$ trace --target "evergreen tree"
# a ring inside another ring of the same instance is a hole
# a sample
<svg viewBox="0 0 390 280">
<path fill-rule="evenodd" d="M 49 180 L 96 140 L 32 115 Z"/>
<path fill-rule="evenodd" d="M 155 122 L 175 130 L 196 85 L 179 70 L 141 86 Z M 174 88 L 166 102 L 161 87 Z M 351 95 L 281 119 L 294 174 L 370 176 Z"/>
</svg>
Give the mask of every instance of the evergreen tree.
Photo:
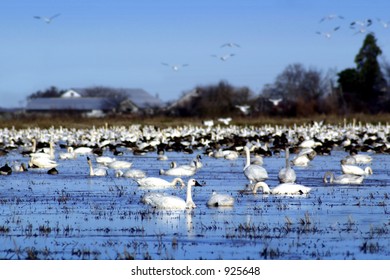
<svg viewBox="0 0 390 280">
<path fill-rule="evenodd" d="M 361 48 L 355 58 L 356 69 L 346 69 L 338 74 L 339 77 L 338 81 L 344 95 L 345 100 L 349 103 L 354 111 L 359 111 L 375 113 L 379 111 L 380 109 L 379 99 L 383 93 L 383 89 L 386 88 L 386 82 L 381 71 L 381 68 L 377 58 L 383 53 L 376 42 L 376 39 L 373 33 L 369 33 L 366 37 Z"/>
</svg>

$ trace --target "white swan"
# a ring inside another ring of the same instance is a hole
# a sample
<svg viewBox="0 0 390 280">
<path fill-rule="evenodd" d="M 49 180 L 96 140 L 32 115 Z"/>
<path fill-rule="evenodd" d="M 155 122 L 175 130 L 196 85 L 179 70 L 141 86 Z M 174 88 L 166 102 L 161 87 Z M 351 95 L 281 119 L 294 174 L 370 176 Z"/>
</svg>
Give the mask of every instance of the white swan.
<svg viewBox="0 0 390 280">
<path fill-rule="evenodd" d="M 100 164 L 107 165 L 117 160 L 115 159 L 117 158 L 114 158 L 106 156 L 100 156 L 96 157 L 96 162 Z"/>
<path fill-rule="evenodd" d="M 158 209 L 169 210 L 181 210 L 197 208 L 192 198 L 192 186 L 202 186 L 194 179 L 190 179 L 187 184 L 187 189 L 186 200 L 183 199 L 177 196 L 165 194 L 157 193 L 148 193 L 143 196 L 141 200 L 142 202 L 151 206 Z"/>
<path fill-rule="evenodd" d="M 304 151 L 298 154 L 292 161 L 293 165 L 298 166 L 303 166 L 301 167 L 308 166 L 309 162 L 315 157 L 316 153 L 315 151 L 310 148 L 306 151 Z M 309 153 L 309 150 L 313 150 L 311 151 Z"/>
<path fill-rule="evenodd" d="M 95 168 L 95 170 L 92 166 L 91 158 L 87 157 L 87 162 L 89 166 L 90 172 L 90 176 L 107 176 L 108 174 L 107 169 L 105 168 Z"/>
<path fill-rule="evenodd" d="M 33 157 L 35 156 L 31 157 L 29 163 L 29 167 L 36 168 L 51 168 L 59 166 L 57 162 L 46 157 Z"/>
<path fill-rule="evenodd" d="M 112 169 L 127 169 L 131 168 L 132 164 L 132 162 L 124 161 L 120 161 L 114 160 L 116 161 L 112 161 L 112 162 L 107 164 L 108 167 Z"/>
<path fill-rule="evenodd" d="M 278 174 L 278 178 L 281 183 L 294 183 L 296 179 L 296 174 L 294 170 L 295 169 L 292 169 L 290 165 L 289 154 L 289 150 L 287 147 L 285 150 L 285 155 L 286 167 L 282 168 L 279 172 Z"/>
<path fill-rule="evenodd" d="M 67 150 L 67 152 L 64 152 L 59 154 L 59 158 L 64 160 L 69 159 L 73 159 L 77 158 L 77 154 L 75 152 L 74 154 L 74 150 L 73 147 L 68 147 Z"/>
<path fill-rule="evenodd" d="M 250 159 L 250 152 L 249 148 L 245 145 L 244 149 L 246 153 L 246 164 L 243 170 L 244 174 L 250 182 L 251 184 L 268 179 L 268 174 L 265 168 L 259 165 L 253 164 L 251 164 Z"/>
<path fill-rule="evenodd" d="M 117 170 L 115 174 L 117 178 L 118 177 L 132 178 L 139 179 L 144 178 L 146 177 L 146 173 L 143 171 L 139 169 L 129 169 L 124 172 L 120 170 Z"/>
<path fill-rule="evenodd" d="M 284 183 L 280 184 L 271 190 L 268 185 L 264 182 L 259 182 L 254 185 L 253 190 L 252 188 L 253 193 L 257 193 L 257 189 L 261 189 L 264 194 L 286 195 L 295 195 L 308 194 L 311 190 L 311 188 L 307 187 L 306 186 L 294 183 Z"/>
<path fill-rule="evenodd" d="M 341 164 L 341 168 L 343 173 L 346 174 L 350 174 L 363 176 L 372 175 L 373 173 L 373 172 L 372 168 L 368 166 L 364 168 L 364 169 L 358 166 L 354 165 L 345 164 Z"/>
<path fill-rule="evenodd" d="M 160 169 L 160 175 L 176 176 L 181 177 L 192 176 L 196 173 L 197 169 L 196 164 L 195 162 L 194 165 L 190 165 L 174 166 L 171 168 L 167 170 Z"/>
<path fill-rule="evenodd" d="M 185 187 L 184 181 L 180 178 L 175 178 L 170 182 L 164 179 L 157 177 L 144 177 L 146 178 L 135 179 L 135 180 L 140 187 L 148 189 L 162 189 L 176 187 L 177 184 L 180 183 L 181 187 Z"/>
<path fill-rule="evenodd" d="M 326 183 L 328 183 L 328 177 L 329 179 L 329 183 L 340 184 L 360 184 L 363 182 L 364 178 L 364 176 L 357 175 L 351 174 L 345 174 L 337 176 L 335 176 L 333 172 L 328 171 L 324 174 L 323 181 Z"/>
<path fill-rule="evenodd" d="M 358 164 L 366 164 L 372 162 L 373 158 L 369 155 L 361 154 L 356 154 L 354 155 L 351 156 L 356 160 L 357 165 Z"/>
<path fill-rule="evenodd" d="M 207 203 L 207 206 L 212 207 L 218 207 L 233 206 L 234 204 L 234 199 L 231 195 L 225 194 L 221 194 L 217 193 L 214 191 L 209 199 Z"/>
<path fill-rule="evenodd" d="M 73 152 L 78 155 L 82 155 L 91 154 L 93 151 L 93 149 L 89 147 L 77 147 L 79 148 L 75 148 Z"/>
</svg>

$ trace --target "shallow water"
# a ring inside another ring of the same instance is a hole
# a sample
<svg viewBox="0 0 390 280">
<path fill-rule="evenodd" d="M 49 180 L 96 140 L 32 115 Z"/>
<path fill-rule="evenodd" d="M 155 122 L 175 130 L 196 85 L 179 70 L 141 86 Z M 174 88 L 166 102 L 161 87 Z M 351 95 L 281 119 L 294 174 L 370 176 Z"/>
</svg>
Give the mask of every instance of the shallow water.
<svg viewBox="0 0 390 280">
<path fill-rule="evenodd" d="M 203 167 L 193 176 L 205 186 L 193 189 L 193 199 L 197 206 L 195 210 L 177 211 L 156 211 L 141 203 L 140 198 L 144 192 L 132 179 L 115 177 L 112 169 L 107 177 L 90 177 L 85 155 L 73 160 L 59 160 L 59 175 L 48 175 L 45 169 L 31 169 L 27 172 L 0 177 L 0 259 L 24 259 L 28 258 L 51 259 L 219 259 L 390 259 L 389 181 L 389 155 L 372 154 L 374 159 L 371 164 L 374 174 L 366 178 L 363 184 L 356 186 L 332 185 L 323 183 L 322 178 L 326 170 L 341 174 L 340 161 L 348 153 L 335 149 L 330 156 L 316 156 L 307 167 L 293 167 L 297 174 L 297 182 L 313 188 L 307 196 L 281 196 L 258 194 L 239 194 L 248 182 L 242 171 L 245 159 L 242 155 L 236 160 L 217 159 L 202 155 Z M 145 170 L 148 176 L 159 176 L 159 170 L 169 168 L 170 160 L 182 164 L 189 163 L 198 154 L 202 154 L 202 150 L 189 154 L 168 152 L 169 161 L 158 161 L 156 153 L 137 156 L 124 149 L 124 155 L 119 159 L 133 161 L 133 168 Z M 206 203 L 213 190 L 235 196 L 235 206 L 228 208 L 208 208 Z M 286 161 L 282 155 L 263 158 L 270 178 L 266 182 L 272 187 L 277 185 L 277 173 Z M 2 158 L 0 162 L 29 161 L 15 151 Z M 185 190 L 164 190 L 185 198 Z M 160 176 L 171 181 L 170 176 Z"/>
</svg>

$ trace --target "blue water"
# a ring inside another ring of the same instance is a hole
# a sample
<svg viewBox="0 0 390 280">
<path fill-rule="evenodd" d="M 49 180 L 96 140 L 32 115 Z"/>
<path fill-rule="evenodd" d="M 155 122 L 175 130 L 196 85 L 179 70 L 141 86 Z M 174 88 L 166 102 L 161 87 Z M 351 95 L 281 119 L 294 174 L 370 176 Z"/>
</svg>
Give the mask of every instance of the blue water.
<svg viewBox="0 0 390 280">
<path fill-rule="evenodd" d="M 242 171 L 246 159 L 242 154 L 237 160 L 216 159 L 203 154 L 202 149 L 191 154 L 168 152 L 169 161 L 158 161 L 156 152 L 136 156 L 129 150 L 123 149 L 124 153 L 119 159 L 133 161 L 133 168 L 142 169 L 150 176 L 159 176 L 159 170 L 169 168 L 170 161 L 187 164 L 201 153 L 203 166 L 193 177 L 205 186 L 193 189 L 193 199 L 198 208 L 184 211 L 157 211 L 139 202 L 143 192 L 132 179 L 114 176 L 114 171 L 110 169 L 108 177 L 90 177 L 85 155 L 73 160 L 58 160 L 59 175 L 48 175 L 44 169 L 31 169 L 27 172 L 0 177 L 0 259 L 117 259 L 126 258 L 159 260 L 164 259 L 329 259 L 390 259 L 389 178 L 389 155 L 373 154 L 373 161 L 370 165 L 375 173 L 366 178 L 363 184 L 358 186 L 331 185 L 323 183 L 322 177 L 327 170 L 341 175 L 340 159 L 348 154 L 341 149 L 332 151 L 330 156 L 316 156 L 307 167 L 293 167 L 297 174 L 297 182 L 312 188 L 311 194 L 304 196 L 281 196 L 258 194 L 239 194 L 248 182 Z M 266 182 L 272 187 L 277 185 L 277 173 L 285 164 L 283 152 L 280 156 L 264 157 L 264 165 L 270 177 Z M 206 203 L 213 190 L 235 196 L 235 206 L 227 208 L 208 208 Z M 28 158 L 15 151 L 0 159 L 2 163 L 17 160 L 27 162 Z M 185 190 L 171 189 L 166 191 L 185 198 Z M 171 181 L 170 176 L 160 176 Z"/>
</svg>

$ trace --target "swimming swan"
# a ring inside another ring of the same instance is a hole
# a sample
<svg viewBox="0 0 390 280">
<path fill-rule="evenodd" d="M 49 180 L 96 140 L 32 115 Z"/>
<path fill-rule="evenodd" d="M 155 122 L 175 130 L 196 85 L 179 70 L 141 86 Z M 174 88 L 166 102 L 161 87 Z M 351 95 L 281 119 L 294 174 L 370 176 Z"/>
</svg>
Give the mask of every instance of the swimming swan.
<svg viewBox="0 0 390 280">
<path fill-rule="evenodd" d="M 92 166 L 91 158 L 87 157 L 87 162 L 89 166 L 90 172 L 90 176 L 107 176 L 108 174 L 107 169 L 105 168 L 95 168 L 95 170 Z"/>
<path fill-rule="evenodd" d="M 177 196 L 165 194 L 157 193 L 148 193 L 143 196 L 141 201 L 146 204 L 158 209 L 171 210 L 180 210 L 197 208 L 192 198 L 192 186 L 202 186 L 194 179 L 190 179 L 187 184 L 187 191 L 186 200 L 183 199 Z"/>
<path fill-rule="evenodd" d="M 244 174 L 250 182 L 252 184 L 268 179 L 268 174 L 265 168 L 259 165 L 255 164 L 251 164 L 250 159 L 250 152 L 249 148 L 245 145 L 244 149 L 246 153 L 246 164 L 243 170 Z"/>
<path fill-rule="evenodd" d="M 150 189 L 162 189 L 176 187 L 177 183 L 180 183 L 183 188 L 185 185 L 182 179 L 177 177 L 178 178 L 175 178 L 170 182 L 164 179 L 157 177 L 145 177 L 147 178 L 135 179 L 135 180 L 140 187 Z"/>
<path fill-rule="evenodd" d="M 29 167 L 38 168 L 51 168 L 59 166 L 57 162 L 46 157 L 41 157 L 37 156 L 39 157 L 31 157 L 29 163 Z"/>
<path fill-rule="evenodd" d="M 288 195 L 294 195 L 298 194 L 299 195 L 304 194 L 308 194 L 311 190 L 311 188 L 299 184 L 293 183 L 284 183 L 280 184 L 271 190 L 268 185 L 264 182 L 259 182 L 257 183 L 256 183 L 252 190 L 254 194 L 257 193 L 257 189 L 260 188 L 264 194 Z"/>
<path fill-rule="evenodd" d="M 296 175 L 295 171 L 291 168 L 289 158 L 289 150 L 287 147 L 285 150 L 285 153 L 286 167 L 282 168 L 279 172 L 278 174 L 278 178 L 280 183 L 294 183 L 296 179 Z"/>
<path fill-rule="evenodd" d="M 177 177 L 186 176 L 193 176 L 197 170 L 196 163 L 193 165 L 186 165 L 178 166 L 172 165 L 174 166 L 167 170 L 160 169 L 160 175 L 179 176 Z"/>
<path fill-rule="evenodd" d="M 207 203 L 207 206 L 212 207 L 218 207 L 233 206 L 234 204 L 234 198 L 231 196 L 227 194 L 221 194 L 217 193 L 214 191 L 209 199 Z"/>
<path fill-rule="evenodd" d="M 368 166 L 365 168 L 364 169 L 360 167 L 355 165 L 341 164 L 342 172 L 345 174 L 350 174 L 363 176 L 372 175 L 373 173 L 372 169 Z"/>
<path fill-rule="evenodd" d="M 364 178 L 364 176 L 351 174 L 345 174 L 337 176 L 335 176 L 333 172 L 328 171 L 324 174 L 323 181 L 326 183 L 328 183 L 328 177 L 329 179 L 329 183 L 342 184 L 360 184 L 363 182 Z"/>
<path fill-rule="evenodd" d="M 139 169 L 129 169 L 125 171 L 124 172 L 120 170 L 117 170 L 115 174 L 117 178 L 118 177 L 133 178 L 134 178 L 138 179 L 147 177 L 146 176 L 146 173 L 143 171 Z"/>
<path fill-rule="evenodd" d="M 113 161 L 107 164 L 108 167 L 112 169 L 127 169 L 131 167 L 132 166 L 132 162 L 124 161 L 115 161 L 117 160 Z"/>
</svg>

